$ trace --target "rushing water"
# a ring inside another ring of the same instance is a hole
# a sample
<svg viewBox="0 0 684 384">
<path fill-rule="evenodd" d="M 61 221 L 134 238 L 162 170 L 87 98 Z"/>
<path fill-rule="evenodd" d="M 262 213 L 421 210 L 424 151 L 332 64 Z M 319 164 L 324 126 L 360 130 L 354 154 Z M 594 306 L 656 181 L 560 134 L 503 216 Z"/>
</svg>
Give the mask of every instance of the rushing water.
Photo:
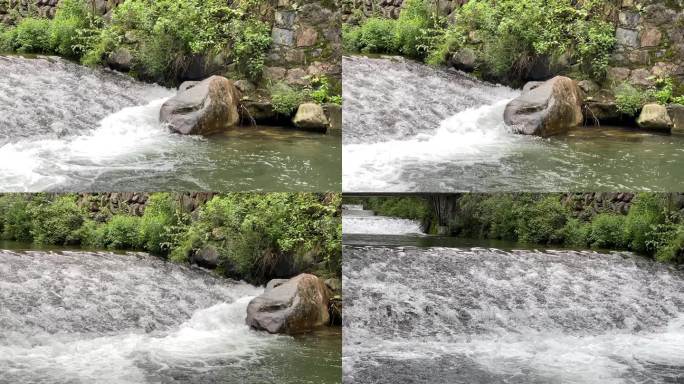
<svg viewBox="0 0 684 384">
<path fill-rule="evenodd" d="M 410 383 L 515 384 L 539 383 L 587 384 L 684 383 L 684 272 L 626 253 L 604 254 L 588 251 L 521 250 L 455 246 L 452 239 L 443 246 L 417 247 L 421 238 L 406 236 L 357 235 L 345 234 L 343 281 L 345 306 L 343 363 L 344 383 Z"/>
<path fill-rule="evenodd" d="M 385 235 L 406 234 L 422 234 L 422 230 L 418 221 L 412 220 L 380 216 L 375 216 L 374 212 L 370 210 L 364 210 L 362 205 L 343 205 L 343 232 L 349 234 L 381 234 Z"/>
<path fill-rule="evenodd" d="M 568 134 L 546 139 L 512 134 L 503 123 L 503 112 L 507 103 L 518 95 L 519 91 L 482 82 L 458 72 L 437 69 L 399 58 L 372 58 L 356 56 L 343 58 L 344 129 L 343 190 L 349 192 L 480 191 L 635 190 L 684 190 L 684 169 L 678 165 L 684 157 L 684 137 L 652 134 L 641 131 L 618 128 L 578 128 Z"/>
<path fill-rule="evenodd" d="M 56 58 L 25 58 L 17 56 L 0 56 L 0 147 L 0 188 L 4 191 L 55 191 L 150 190 L 303 191 L 338 190 L 340 186 L 341 141 L 339 137 L 279 128 L 247 127 L 207 138 L 183 136 L 171 133 L 158 122 L 159 110 L 164 101 L 176 93 L 172 90 L 135 81 L 127 76 L 112 71 L 87 68 Z"/>
<path fill-rule="evenodd" d="M 261 292 L 262 288 L 218 278 L 202 270 L 181 266 L 142 254 L 120 254 L 73 251 L 0 251 L 0 383 L 137 383 L 327 383 L 340 383 L 341 345 L 339 332 L 307 335 L 296 338 L 272 335 L 251 330 L 245 325 L 246 307 L 250 300 Z"/>
</svg>

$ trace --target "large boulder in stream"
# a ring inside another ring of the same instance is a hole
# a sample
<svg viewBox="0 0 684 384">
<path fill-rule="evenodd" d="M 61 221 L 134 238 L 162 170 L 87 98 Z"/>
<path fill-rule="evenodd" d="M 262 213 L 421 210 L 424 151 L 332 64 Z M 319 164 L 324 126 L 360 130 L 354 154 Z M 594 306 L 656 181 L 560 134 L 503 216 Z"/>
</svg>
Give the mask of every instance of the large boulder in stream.
<svg viewBox="0 0 684 384">
<path fill-rule="evenodd" d="M 274 333 L 294 334 L 304 332 L 328 324 L 330 320 L 329 308 L 329 291 L 323 281 L 311 274 L 301 274 L 286 281 L 279 280 L 273 283 L 269 283 L 265 292 L 251 301 L 248 305 L 246 323 L 253 328 Z"/>
<path fill-rule="evenodd" d="M 655 130 L 668 131 L 672 128 L 673 124 L 666 107 L 659 104 L 646 104 L 643 108 L 637 120 L 637 123 L 641 128 Z"/>
<path fill-rule="evenodd" d="M 504 115 L 504 119 L 507 125 L 511 126 L 516 133 L 546 137 L 566 132 L 570 129 L 583 123 L 582 104 L 582 97 L 579 89 L 572 79 L 560 75 L 554 78 L 534 87 L 527 87 L 519 97 L 513 100 L 507 105 Z"/>
<path fill-rule="evenodd" d="M 212 76 L 190 87 L 184 87 L 173 97 L 168 100 L 162 105 L 160 113 L 160 121 L 175 132 L 188 135 L 205 135 L 227 130 L 237 125 L 240 119 L 238 108 L 241 96 L 232 81 L 220 76 Z"/>
</svg>

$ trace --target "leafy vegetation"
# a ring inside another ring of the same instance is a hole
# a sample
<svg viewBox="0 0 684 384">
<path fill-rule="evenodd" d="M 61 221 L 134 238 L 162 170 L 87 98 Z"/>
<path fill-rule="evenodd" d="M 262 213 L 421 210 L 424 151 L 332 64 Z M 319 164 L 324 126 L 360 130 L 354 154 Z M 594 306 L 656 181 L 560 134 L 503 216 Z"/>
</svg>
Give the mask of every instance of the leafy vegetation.
<svg viewBox="0 0 684 384">
<path fill-rule="evenodd" d="M 381 197 L 359 198 L 345 196 L 344 200 L 344 204 L 362 204 L 367 209 L 375 211 L 379 215 L 396 217 L 424 221 L 432 215 L 431 208 L 428 199 L 421 197 L 404 196 L 400 197 Z"/>
<path fill-rule="evenodd" d="M 644 92 L 627 83 L 623 83 L 615 89 L 616 104 L 618 111 L 626 115 L 635 116 L 640 112 L 642 108 L 648 101 L 648 95 Z"/>
<path fill-rule="evenodd" d="M 454 21 L 449 23 L 432 9 L 428 0 L 412 0 L 402 11 L 398 20 L 389 20 L 374 18 L 367 19 L 359 26 L 346 26 L 343 32 L 344 46 L 349 51 L 376 53 L 396 53 L 438 64 L 446 63 L 454 53 L 464 48 L 473 49 L 477 58 L 477 71 L 485 76 L 500 79 L 525 79 L 537 63 L 548 61 L 549 66 L 566 67 L 568 71 L 575 71 L 584 76 L 600 79 L 605 76 L 611 52 L 615 44 L 615 26 L 603 18 L 604 2 L 599 0 L 572 1 L 568 0 L 472 0 L 456 11 Z"/>
<path fill-rule="evenodd" d="M 471 194 L 460 196 L 455 216 L 459 219 L 451 222 L 451 231 L 458 236 L 516 241 L 540 244 L 553 244 L 576 247 L 590 247 L 606 249 L 630 250 L 665 261 L 675 261 L 684 262 L 684 218 L 677 207 L 672 204 L 672 196 L 665 194 L 643 193 L 636 196 L 628 213 L 624 215 L 609 211 L 605 211 L 582 217 L 575 215 L 567 204 L 563 204 L 560 194 L 509 194 L 487 195 Z"/>
<path fill-rule="evenodd" d="M 344 204 L 360 204 L 383 215 L 421 220 L 425 222 L 433 221 L 440 215 L 441 226 L 447 224 L 452 235 L 467 238 L 504 240 L 523 243 L 585 248 L 629 250 L 664 261 L 684 263 L 684 214 L 681 210 L 680 198 L 673 194 L 641 193 L 633 198 L 628 214 L 621 214 L 615 207 L 605 206 L 582 206 L 585 202 L 582 196 L 567 196 L 559 193 L 543 194 L 521 193 L 503 193 L 499 194 L 465 194 L 442 197 L 442 205 L 447 207 L 445 211 L 437 214 L 435 202 L 439 200 L 439 196 L 406 196 L 361 198 L 357 197 L 345 197 Z"/>
<path fill-rule="evenodd" d="M 301 92 L 284 83 L 278 83 L 270 87 L 271 100 L 273 109 L 276 112 L 283 115 L 291 115 L 305 99 L 305 95 Z"/>
<path fill-rule="evenodd" d="M 326 76 L 317 76 L 309 79 L 309 84 L 305 87 L 301 89 L 296 89 L 289 85 L 284 83 L 277 83 L 271 86 L 269 90 L 274 111 L 282 115 L 288 116 L 293 114 L 300 104 L 307 102 L 314 102 L 320 104 L 326 103 L 341 104 L 342 98 L 339 94 L 340 90 L 334 90 L 329 80 Z"/>
<path fill-rule="evenodd" d="M 614 91 L 616 98 L 616 104 L 619 111 L 624 114 L 631 116 L 636 116 L 641 110 L 645 104 L 652 103 L 657 103 L 662 105 L 666 105 L 670 103 L 684 104 L 684 95 L 681 94 L 682 91 L 681 86 L 676 86 L 674 81 L 671 77 L 662 78 L 658 77 L 653 79 L 654 85 L 646 89 L 639 89 L 630 84 L 625 82 L 617 86 Z"/>
<path fill-rule="evenodd" d="M 229 3 L 222 0 L 159 0 L 152 2 L 145 0 L 127 0 L 114 10 L 110 23 L 105 23 L 102 18 L 93 14 L 85 0 L 61 0 L 53 20 L 29 18 L 23 18 L 15 28 L 0 30 L 0 50 L 33 53 L 53 53 L 81 61 L 85 64 L 98 64 L 106 61 L 113 53 L 125 50 L 132 55 L 132 71 L 144 77 L 164 81 L 175 81 L 199 57 L 206 57 L 210 60 L 221 60 L 227 63 L 234 63 L 237 71 L 251 78 L 258 78 L 263 68 L 266 52 L 271 43 L 270 27 L 259 18 L 262 0 L 240 0 Z"/>
<path fill-rule="evenodd" d="M 403 5 L 399 18 L 396 20 L 373 17 L 367 19 L 359 26 L 344 25 L 343 30 L 343 42 L 346 50 L 351 51 L 370 53 L 395 53 L 418 59 L 424 59 L 429 52 L 433 39 L 441 34 L 444 22 L 431 7 L 427 0 L 406 0 Z"/>
<path fill-rule="evenodd" d="M 94 202 L 73 194 L 52 196 L 43 194 L 33 195 L 8 194 L 0 196 L 0 231 L 3 239 L 50 245 L 80 245 L 99 248 L 130 250 L 142 250 L 180 262 L 186 262 L 199 252 L 211 248 L 219 253 L 219 270 L 226 275 L 255 282 L 263 282 L 273 277 L 287 277 L 301 271 L 308 271 L 327 276 L 341 274 L 341 221 L 339 211 L 341 198 L 339 194 L 282 193 L 262 194 L 245 194 L 235 193 L 215 197 L 192 214 L 184 210 L 179 196 L 166 193 L 158 193 L 150 195 L 143 214 L 139 216 L 122 211 L 113 214 L 104 206 L 97 215 L 84 208 Z"/>
</svg>

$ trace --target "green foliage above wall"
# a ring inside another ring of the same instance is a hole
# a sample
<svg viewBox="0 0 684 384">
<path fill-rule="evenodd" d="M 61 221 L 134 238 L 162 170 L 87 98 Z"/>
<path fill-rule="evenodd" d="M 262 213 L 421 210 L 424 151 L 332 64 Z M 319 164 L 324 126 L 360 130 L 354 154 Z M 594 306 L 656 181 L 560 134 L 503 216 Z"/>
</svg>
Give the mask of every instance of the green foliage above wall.
<svg viewBox="0 0 684 384">
<path fill-rule="evenodd" d="M 393 53 L 424 60 L 433 64 L 443 64 L 448 62 L 453 54 L 464 48 L 474 50 L 476 57 L 476 70 L 484 76 L 499 79 L 515 80 L 527 78 L 535 65 L 542 59 L 553 67 L 561 67 L 582 77 L 601 79 L 605 76 L 611 53 L 615 44 L 615 26 L 605 18 L 606 3 L 598 0 L 573 1 L 569 0 L 472 0 L 457 10 L 451 23 L 439 16 L 426 0 L 412 0 L 402 11 L 398 20 L 371 18 L 365 20 L 358 26 L 345 26 L 343 36 L 345 50 L 372 53 Z"/>
<path fill-rule="evenodd" d="M 54 53 L 92 65 L 106 62 L 111 55 L 123 49 L 132 56 L 132 71 L 142 76 L 161 81 L 175 82 L 186 68 L 198 57 L 234 64 L 235 70 L 251 78 L 257 78 L 261 75 L 267 51 L 271 44 L 270 26 L 260 19 L 260 9 L 266 3 L 262 0 L 238 0 L 229 4 L 222 0 L 159 0 L 152 2 L 145 0 L 127 0 L 116 8 L 109 23 L 92 13 L 85 0 L 61 0 L 53 20 L 25 18 L 14 28 L 0 28 L 0 51 L 11 51 L 31 53 Z"/>
<path fill-rule="evenodd" d="M 660 260 L 684 262 L 684 218 L 678 209 L 672 205 L 670 194 L 641 193 L 633 201 L 628 214 L 624 215 L 617 212 L 605 212 L 580 218 L 575 216 L 569 206 L 562 203 L 562 194 L 495 194 L 491 195 L 473 194 L 462 195 L 458 199 L 458 205 L 451 220 L 451 232 L 462 237 L 508 240 L 534 244 L 554 244 L 564 246 L 584 248 L 591 247 L 605 249 L 628 250 L 655 257 Z"/>
<path fill-rule="evenodd" d="M 6 194 L 0 196 L 0 233 L 3 239 L 50 245 L 80 245 L 97 248 L 147 251 L 180 262 L 187 262 L 197 253 L 211 247 L 219 253 L 219 270 L 228 276 L 260 283 L 275 277 L 287 277 L 303 270 L 325 276 L 341 274 L 341 229 L 340 194 L 280 193 L 263 194 L 237 193 L 217 196 L 191 214 L 183 209 L 179 195 L 157 193 L 150 196 L 142 216 L 119 212 L 92 216 L 78 200 L 75 194 L 53 196 L 44 194 L 30 195 Z"/>
</svg>

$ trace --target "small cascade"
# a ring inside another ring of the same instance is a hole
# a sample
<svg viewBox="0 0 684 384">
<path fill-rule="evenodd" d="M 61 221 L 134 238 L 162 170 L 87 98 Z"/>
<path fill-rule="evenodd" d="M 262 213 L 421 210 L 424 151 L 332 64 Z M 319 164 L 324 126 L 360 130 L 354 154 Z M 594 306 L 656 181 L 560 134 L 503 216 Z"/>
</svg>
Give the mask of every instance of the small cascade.
<svg viewBox="0 0 684 384">
<path fill-rule="evenodd" d="M 382 216 L 376 216 L 374 211 L 370 210 L 365 210 L 363 206 L 359 205 L 343 205 L 343 234 L 366 234 L 389 235 L 418 235 L 423 234 L 420 223 L 415 220 L 397 218 Z"/>
</svg>

